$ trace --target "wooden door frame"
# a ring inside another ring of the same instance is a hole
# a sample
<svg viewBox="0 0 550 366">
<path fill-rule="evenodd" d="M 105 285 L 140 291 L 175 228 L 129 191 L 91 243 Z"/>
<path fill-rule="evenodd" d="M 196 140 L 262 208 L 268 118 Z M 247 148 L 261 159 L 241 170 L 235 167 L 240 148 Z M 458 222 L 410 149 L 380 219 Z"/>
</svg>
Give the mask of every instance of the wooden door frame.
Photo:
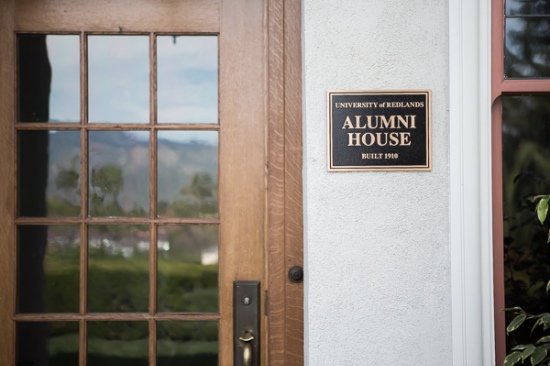
<svg viewBox="0 0 550 366">
<path fill-rule="evenodd" d="M 268 154 L 267 215 L 266 244 L 269 297 L 269 332 L 269 366 L 298 366 L 304 364 L 303 337 L 304 333 L 303 312 L 303 283 L 299 284 L 290 283 L 287 274 L 288 270 L 295 265 L 303 266 L 303 214 L 302 191 L 302 75 L 301 40 L 301 0 L 268 0 L 268 118 L 267 144 Z"/>
<path fill-rule="evenodd" d="M 265 22 L 267 42 L 266 56 L 267 90 L 265 94 L 267 119 L 266 132 L 266 181 L 265 242 L 267 291 L 266 295 L 268 331 L 267 336 L 269 365 L 299 366 L 304 364 L 303 349 L 303 284 L 290 283 L 287 274 L 289 269 L 296 265 L 303 266 L 302 150 L 302 84 L 301 39 L 301 0 L 265 0 Z M 16 214 L 7 208 L 15 207 L 15 180 L 14 131 L 11 127 L 11 120 L 15 114 L 15 94 L 12 90 L 15 68 L 14 0 L 0 1 L 0 49 L 4 55 L 0 59 L 0 113 L 0 155 L 12 164 L 0 164 L 0 191 L 2 195 L 2 217 L 9 218 L 12 223 Z M 12 246 L 0 245 L 0 267 L 3 273 L 0 279 L 0 294 L 10 294 L 9 298 L 0 297 L 0 328 L 2 332 L 14 334 L 14 312 L 15 250 Z M 8 337 L 13 342 L 0 342 L 0 365 L 14 365 L 14 337 Z M 0 237 L 15 240 L 14 224 L 0 225 Z"/>
</svg>

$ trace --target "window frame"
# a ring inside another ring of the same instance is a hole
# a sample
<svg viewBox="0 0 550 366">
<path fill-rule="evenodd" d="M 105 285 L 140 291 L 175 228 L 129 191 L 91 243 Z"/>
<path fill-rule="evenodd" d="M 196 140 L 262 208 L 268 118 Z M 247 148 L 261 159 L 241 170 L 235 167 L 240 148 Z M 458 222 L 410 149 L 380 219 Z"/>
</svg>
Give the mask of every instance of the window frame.
<svg viewBox="0 0 550 366">
<path fill-rule="evenodd" d="M 506 79 L 504 67 L 505 45 L 505 0 L 493 0 L 491 12 L 491 81 L 492 125 L 492 189 L 493 231 L 494 307 L 495 336 L 494 334 L 496 366 L 503 364 L 506 353 L 506 330 L 505 315 L 503 311 L 505 307 L 504 262 L 503 202 L 502 159 L 502 97 L 506 95 L 529 94 L 550 92 L 550 78 L 544 78 Z"/>
<path fill-rule="evenodd" d="M 452 357 L 454 366 L 495 365 L 494 347 L 492 230 L 491 161 L 491 60 L 491 0 L 449 0 L 449 132 L 450 194 L 449 198 L 452 324 Z"/>
</svg>

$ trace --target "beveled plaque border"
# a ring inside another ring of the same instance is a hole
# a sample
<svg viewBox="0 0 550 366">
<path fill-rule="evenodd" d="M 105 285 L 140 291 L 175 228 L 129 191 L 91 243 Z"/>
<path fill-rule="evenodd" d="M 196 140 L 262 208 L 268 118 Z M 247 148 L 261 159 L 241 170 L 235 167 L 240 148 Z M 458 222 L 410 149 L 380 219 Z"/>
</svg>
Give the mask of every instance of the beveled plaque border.
<svg viewBox="0 0 550 366">
<path fill-rule="evenodd" d="M 327 170 L 330 172 L 379 171 L 432 171 L 432 103 L 431 90 L 427 89 L 412 89 L 410 90 L 327 90 Z M 425 111 L 426 115 L 425 133 L 426 135 L 426 144 L 425 148 L 426 154 L 426 164 L 422 165 L 364 165 L 334 166 L 333 162 L 332 125 L 332 96 L 337 95 L 370 95 L 374 96 L 389 95 L 417 95 L 423 93 L 426 97 Z"/>
</svg>

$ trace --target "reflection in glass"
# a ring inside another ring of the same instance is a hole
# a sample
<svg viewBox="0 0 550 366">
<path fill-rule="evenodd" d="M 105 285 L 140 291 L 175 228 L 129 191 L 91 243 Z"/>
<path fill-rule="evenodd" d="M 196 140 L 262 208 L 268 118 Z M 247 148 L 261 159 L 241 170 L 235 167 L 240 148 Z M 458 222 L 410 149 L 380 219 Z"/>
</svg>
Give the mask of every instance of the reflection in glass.
<svg viewBox="0 0 550 366">
<path fill-rule="evenodd" d="M 218 308 L 218 227 L 214 225 L 167 225 L 158 227 L 158 270 L 157 279 L 158 293 L 157 306 L 159 312 L 216 312 Z"/>
<path fill-rule="evenodd" d="M 18 62 L 19 122 L 80 122 L 80 56 L 79 35 L 54 35 L 29 34 L 18 36 Z"/>
<path fill-rule="evenodd" d="M 90 131 L 89 139 L 89 216 L 123 216 L 140 217 L 147 216 L 149 211 L 149 133 L 145 131 L 134 131 L 130 132 L 116 131 Z"/>
<path fill-rule="evenodd" d="M 78 225 L 62 226 L 50 226 L 18 226 L 17 277 L 18 281 L 17 288 L 17 304 L 19 313 L 55 313 L 78 312 L 79 306 L 79 267 L 80 237 Z"/>
<path fill-rule="evenodd" d="M 103 321 L 87 322 L 87 332 L 88 336 L 87 345 L 87 366 L 148 366 L 148 339 L 149 335 L 147 322 L 138 322 L 116 321 L 109 322 Z"/>
<path fill-rule="evenodd" d="M 217 322 L 211 321 L 193 322 L 173 321 L 159 321 L 157 324 L 157 366 L 185 365 L 218 366 L 218 326 Z"/>
<path fill-rule="evenodd" d="M 159 131 L 157 135 L 158 139 L 157 147 L 158 165 L 157 171 L 158 211 L 158 217 L 217 217 L 218 213 L 218 131 Z"/>
<path fill-rule="evenodd" d="M 506 15 L 550 15 L 550 1 L 546 0 L 505 0 L 506 8 Z"/>
<path fill-rule="evenodd" d="M 149 40 L 147 36 L 95 35 L 88 38 L 89 96 L 89 122 L 144 123 L 149 122 Z"/>
<path fill-rule="evenodd" d="M 77 366 L 79 363 L 79 326 L 78 322 L 21 322 L 16 324 L 16 365 L 27 365 L 46 366 L 50 365 L 61 366 Z"/>
<path fill-rule="evenodd" d="M 18 166 L 19 172 L 19 215 L 39 217 L 50 216 L 80 216 L 80 132 L 76 131 L 19 131 L 19 162 Z"/>
<path fill-rule="evenodd" d="M 506 19 L 505 50 L 505 76 L 508 78 L 533 78 L 550 77 L 550 17 L 546 18 L 514 18 Z"/>
<path fill-rule="evenodd" d="M 218 69 L 217 36 L 157 36 L 157 85 L 158 95 L 157 100 L 158 122 L 185 123 L 218 123 Z"/>
<path fill-rule="evenodd" d="M 550 306 L 545 289 L 546 283 L 550 275 L 550 247 L 547 243 L 549 224 L 541 225 L 536 218 L 535 211 L 536 202 L 531 199 L 537 195 L 550 194 L 550 125 L 548 121 L 550 114 L 550 95 L 525 96 L 504 96 L 503 101 L 503 123 L 502 127 L 503 151 L 502 173 L 503 177 L 504 243 L 504 258 L 505 303 L 506 307 L 520 306 L 528 313 L 537 314 L 550 311 Z M 529 325 L 518 329 L 507 336 L 507 346 L 508 350 L 518 344 L 526 344 L 531 342 Z M 514 315 L 507 313 L 507 325 Z"/>
<path fill-rule="evenodd" d="M 88 311 L 93 312 L 143 312 L 148 310 L 149 298 L 149 270 L 148 263 L 150 238 L 148 226 L 112 225 L 90 225 L 88 231 Z"/>
</svg>

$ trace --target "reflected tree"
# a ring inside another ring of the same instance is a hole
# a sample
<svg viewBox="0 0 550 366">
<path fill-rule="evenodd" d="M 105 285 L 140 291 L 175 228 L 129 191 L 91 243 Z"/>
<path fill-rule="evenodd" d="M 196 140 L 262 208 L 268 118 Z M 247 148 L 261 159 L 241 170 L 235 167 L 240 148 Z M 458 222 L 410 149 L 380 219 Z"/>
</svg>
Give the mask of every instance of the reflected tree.
<svg viewBox="0 0 550 366">
<path fill-rule="evenodd" d="M 541 17 L 537 16 L 532 18 L 524 17 L 507 19 L 506 28 L 505 73 L 507 77 L 550 77 L 550 17 Z M 550 0 L 523 0 L 514 3 L 520 6 L 510 6 L 509 14 L 514 16 L 523 15 L 527 15 L 550 14 Z"/>
<path fill-rule="evenodd" d="M 121 167 L 113 164 L 107 164 L 97 168 L 93 168 L 91 171 L 91 181 L 92 191 L 90 196 L 91 200 L 91 208 L 92 214 L 99 215 L 104 213 L 113 214 L 119 214 L 123 212 L 118 201 L 118 195 L 122 190 L 124 183 L 123 172 Z M 112 204 L 108 205 L 105 200 L 110 196 L 112 199 Z"/>
<path fill-rule="evenodd" d="M 78 190 L 79 174 L 77 170 L 76 164 L 79 160 L 79 156 L 74 156 L 71 160 L 71 167 L 67 169 L 59 170 L 61 171 L 57 174 L 55 184 L 56 184 L 56 188 L 64 190 L 67 195 L 74 190 Z"/>
<path fill-rule="evenodd" d="M 543 225 L 536 218 L 534 196 L 550 193 L 550 126 L 548 122 L 550 115 L 550 98 L 546 96 L 508 96 L 503 98 L 503 180 L 505 295 L 506 307 L 520 306 L 528 312 L 534 314 L 550 311 L 545 285 L 550 273 L 550 245 L 546 244 L 548 229 L 547 224 Z M 531 336 L 529 327 L 524 327 L 510 334 L 507 338 L 508 354 L 515 345 L 529 343 Z M 511 321 L 513 314 L 507 313 L 507 324 Z"/>
<path fill-rule="evenodd" d="M 210 174 L 205 172 L 200 172 L 195 174 L 194 174 L 189 184 L 180 189 L 180 194 L 188 199 L 194 207 L 194 213 L 197 217 L 202 215 L 215 214 L 217 209 L 217 185 Z"/>
</svg>

